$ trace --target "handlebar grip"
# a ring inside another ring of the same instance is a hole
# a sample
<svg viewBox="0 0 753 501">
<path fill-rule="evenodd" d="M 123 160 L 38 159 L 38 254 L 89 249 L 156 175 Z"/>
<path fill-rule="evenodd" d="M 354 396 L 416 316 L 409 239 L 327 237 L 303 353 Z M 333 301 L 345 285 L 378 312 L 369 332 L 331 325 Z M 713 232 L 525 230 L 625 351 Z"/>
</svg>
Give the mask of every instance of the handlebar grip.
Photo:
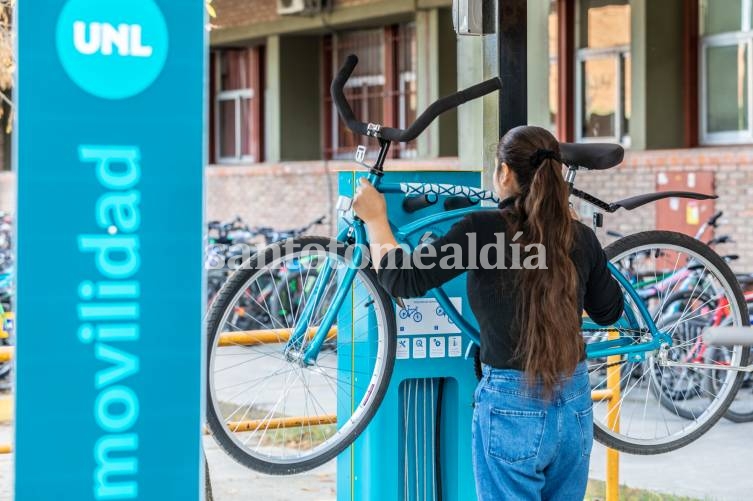
<svg viewBox="0 0 753 501">
<path fill-rule="evenodd" d="M 387 140 L 399 142 L 408 142 L 414 139 L 436 118 L 441 114 L 455 108 L 468 101 L 484 96 L 501 88 L 499 77 L 495 77 L 440 99 L 432 103 L 406 130 L 389 128 L 386 127 L 381 129 L 381 136 Z"/>
<path fill-rule="evenodd" d="M 412 213 L 430 206 L 436 203 L 439 197 L 433 194 L 424 194 L 424 195 L 405 197 L 402 203 L 402 207 L 405 212 Z"/>
<path fill-rule="evenodd" d="M 357 120 L 347 100 L 344 95 L 344 86 L 358 63 L 358 57 L 353 54 L 346 57 L 345 61 L 332 82 L 330 89 L 330 93 L 341 118 L 349 129 L 358 134 L 367 135 L 367 125 L 362 123 Z"/>
</svg>

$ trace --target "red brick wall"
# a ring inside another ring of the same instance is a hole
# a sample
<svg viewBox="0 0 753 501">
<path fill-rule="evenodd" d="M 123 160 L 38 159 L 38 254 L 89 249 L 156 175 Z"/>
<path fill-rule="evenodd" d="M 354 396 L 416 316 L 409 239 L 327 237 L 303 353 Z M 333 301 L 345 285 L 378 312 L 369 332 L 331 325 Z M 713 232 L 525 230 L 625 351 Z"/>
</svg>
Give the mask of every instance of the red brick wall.
<svg viewBox="0 0 753 501">
<path fill-rule="evenodd" d="M 219 28 L 240 26 L 271 21 L 280 18 L 277 14 L 277 5 L 276 0 L 214 0 L 213 3 L 217 14 L 216 18 L 212 20 L 212 24 Z"/>
<path fill-rule="evenodd" d="M 280 230 L 299 227 L 327 213 L 331 222 L 338 191 L 337 180 L 337 170 L 352 170 L 356 164 L 350 161 L 312 162 L 291 162 L 275 164 L 258 164 L 250 166 L 212 166 L 207 169 L 206 188 L 206 216 L 208 220 L 229 220 L 239 215 L 252 226 L 270 226 Z M 393 160 L 389 163 L 395 168 L 426 169 L 432 167 L 457 168 L 457 159 L 444 159 L 423 160 Z M 334 226 L 313 229 L 314 234 L 334 234 Z"/>
<path fill-rule="evenodd" d="M 638 194 L 655 191 L 657 175 L 662 172 L 676 172 L 709 171 L 714 172 L 715 189 L 719 197 L 715 202 L 715 209 L 725 211 L 717 234 L 731 234 L 735 242 L 718 248 L 721 254 L 738 253 L 742 258 L 732 266 L 738 271 L 753 271 L 753 226 L 750 222 L 753 218 L 753 146 L 740 147 L 706 148 L 679 150 L 657 150 L 645 152 L 627 152 L 624 164 L 608 171 L 583 172 L 578 175 L 576 186 L 610 202 Z M 612 229 L 626 234 L 654 228 L 656 220 L 655 205 L 651 204 L 632 211 L 621 210 L 605 217 L 604 229 L 600 233 L 603 244 L 614 240 L 604 234 L 604 230 Z M 577 208 L 585 217 L 590 217 L 591 209 L 584 204 L 578 204 Z"/>
<path fill-rule="evenodd" d="M 277 15 L 277 4 L 276 0 L 214 0 L 212 5 L 214 6 L 217 13 L 217 17 L 211 21 L 218 29 L 241 26 L 278 20 L 282 17 Z M 333 8 L 336 9 L 341 7 L 362 5 L 369 3 L 376 3 L 380 0 L 323 0 L 329 2 L 333 2 Z"/>
<path fill-rule="evenodd" d="M 753 271 L 753 195 L 753 147 L 707 148 L 685 150 L 661 150 L 645 152 L 627 152 L 624 164 L 608 171 L 580 171 L 575 186 L 610 202 L 634 195 L 656 191 L 657 175 L 662 172 L 676 172 L 709 171 L 714 173 L 714 183 L 719 199 L 715 201 L 715 208 L 725 212 L 718 234 L 731 234 L 735 242 L 718 248 L 721 254 L 738 253 L 742 258 L 732 266 L 737 271 Z M 329 162 L 332 172 L 327 176 L 322 161 L 277 164 L 264 164 L 246 167 L 210 167 L 207 172 L 207 217 L 211 219 L 227 219 L 239 214 L 253 225 L 267 225 L 282 229 L 301 225 L 314 218 L 329 212 L 331 206 L 328 198 L 328 179 L 335 199 L 337 191 L 337 179 L 335 169 L 349 167 L 348 162 Z M 651 204 L 632 211 L 620 210 L 613 214 L 606 214 L 604 228 L 598 233 L 604 244 L 615 240 L 604 233 L 607 228 L 627 234 L 656 228 L 656 204 Z M 439 161 L 413 161 L 417 169 L 439 163 L 450 167 L 454 162 L 443 159 Z M 590 220 L 592 209 L 585 204 L 575 204 L 586 220 Z M 330 228 L 320 228 L 314 231 L 330 233 Z M 394 160 L 393 165 L 402 163 Z"/>
<path fill-rule="evenodd" d="M 655 191 L 657 174 L 661 172 L 684 171 L 714 171 L 716 189 L 719 199 L 715 201 L 716 209 L 726 212 L 719 233 L 732 235 L 735 242 L 719 248 L 720 253 L 739 253 L 742 259 L 733 265 L 737 271 L 753 271 L 753 156 L 753 146 L 747 147 L 628 152 L 622 166 L 607 171 L 581 172 L 576 182 L 578 187 L 608 201 L 613 201 L 637 194 Z M 330 211 L 328 180 L 332 183 L 333 203 L 338 189 L 335 169 L 348 166 L 342 162 L 330 162 L 331 172 L 328 176 L 321 161 L 278 164 L 264 164 L 245 167 L 237 166 L 212 166 L 207 169 L 206 197 L 206 214 L 208 219 L 228 219 L 239 214 L 252 225 L 268 225 L 280 229 L 298 226 Z M 630 233 L 653 228 L 655 223 L 655 205 L 649 205 L 633 211 L 622 211 L 605 216 L 605 228 Z M 0 172 L 0 210 L 13 211 L 15 202 L 15 180 L 12 172 Z M 451 167 L 455 162 L 444 160 L 438 161 L 413 162 L 419 168 L 441 163 Z M 316 227 L 315 232 L 329 234 L 331 229 Z M 589 208 L 578 206 L 583 215 L 590 217 Z M 605 243 L 612 241 L 601 230 L 600 235 Z"/>
</svg>

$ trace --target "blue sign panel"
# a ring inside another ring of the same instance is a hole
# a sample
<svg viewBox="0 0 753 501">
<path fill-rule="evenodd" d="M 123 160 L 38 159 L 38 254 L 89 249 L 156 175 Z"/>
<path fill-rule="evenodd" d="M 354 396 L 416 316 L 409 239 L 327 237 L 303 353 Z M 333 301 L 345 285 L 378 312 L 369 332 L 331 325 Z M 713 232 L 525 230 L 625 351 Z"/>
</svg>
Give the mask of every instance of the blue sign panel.
<svg viewBox="0 0 753 501">
<path fill-rule="evenodd" d="M 18 2 L 18 54 L 16 166 L 18 179 L 18 260 L 16 453 L 15 495 L 17 500 L 193 500 L 200 498 L 203 340 L 202 246 L 203 208 L 205 37 L 204 0 L 48 0 Z"/>
</svg>

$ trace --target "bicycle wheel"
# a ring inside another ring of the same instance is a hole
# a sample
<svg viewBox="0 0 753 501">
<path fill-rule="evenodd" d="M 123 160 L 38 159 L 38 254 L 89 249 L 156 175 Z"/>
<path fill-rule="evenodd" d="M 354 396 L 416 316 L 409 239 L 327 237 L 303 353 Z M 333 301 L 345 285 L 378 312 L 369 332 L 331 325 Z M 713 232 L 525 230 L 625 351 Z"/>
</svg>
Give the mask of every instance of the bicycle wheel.
<svg viewBox="0 0 753 501">
<path fill-rule="evenodd" d="M 717 363 L 702 354 L 711 354 L 711 350 L 703 350 L 702 329 L 690 329 L 681 336 L 676 333 L 688 324 L 698 321 L 711 325 L 712 319 L 719 315 L 729 318 L 732 325 L 750 325 L 742 292 L 727 264 L 704 244 L 685 235 L 662 231 L 648 231 L 620 239 L 604 249 L 609 259 L 625 277 L 645 276 L 680 277 L 650 300 L 647 306 L 659 330 L 671 336 L 673 344 L 664 351 L 647 352 L 639 374 L 617 372 L 622 387 L 626 377 L 631 378 L 613 401 L 595 392 L 594 413 L 595 438 L 608 447 L 632 454 L 659 454 L 683 447 L 701 436 L 722 417 L 734 398 L 742 382 L 742 373 L 728 369 L 741 366 L 748 360 L 750 348 L 741 346 L 715 348 L 723 352 L 727 363 Z M 626 294 L 625 311 L 620 321 L 607 329 L 629 339 L 630 344 L 650 340 L 649 320 L 643 316 L 637 304 Z M 662 316 L 662 307 L 667 298 L 682 286 L 688 263 L 692 263 L 697 278 L 691 297 L 683 309 L 672 317 Z M 628 357 L 622 356 L 604 360 L 588 360 L 592 375 L 608 366 L 627 364 Z M 671 399 L 674 405 L 661 405 L 668 381 L 674 381 L 677 400 Z M 592 382 L 593 389 L 613 388 L 605 374 L 603 381 Z M 713 307 L 707 308 L 707 304 L 696 304 L 694 298 L 707 296 L 714 299 Z M 679 404 L 689 411 L 691 419 L 683 419 L 675 409 Z M 685 364 L 682 368 L 662 364 L 661 358 L 665 354 L 668 361 Z M 714 364 L 714 370 L 703 368 L 700 364 Z M 694 375 L 683 379 L 683 373 Z"/>
<path fill-rule="evenodd" d="M 245 466 L 268 474 L 292 474 L 308 470 L 331 460 L 351 444 L 367 425 L 377 410 L 388 387 L 395 360 L 396 323 L 392 301 L 378 284 L 376 275 L 371 268 L 359 270 L 349 288 L 343 283 L 350 261 L 344 244 L 326 238 L 302 237 L 288 242 L 284 245 L 274 244 L 254 256 L 230 277 L 213 304 L 208 320 L 207 424 L 216 441 L 234 459 Z M 305 363 L 300 354 L 308 346 L 317 325 L 330 307 L 333 292 L 342 289 L 346 295 L 336 320 L 315 360 Z M 302 283 L 327 265 L 333 271 L 329 274 L 320 272 L 325 300 L 314 301 L 313 286 L 282 296 L 278 290 L 291 283 L 286 273 L 303 274 Z M 311 303 L 308 334 L 303 336 L 302 346 L 289 347 L 290 333 L 304 318 Z M 272 315 L 264 291 L 275 290 L 275 307 L 281 306 L 293 312 L 292 317 Z M 269 329 L 266 319 L 256 320 L 245 305 L 254 302 L 257 310 L 266 310 L 275 328 Z M 233 320 L 236 316 L 247 320 L 240 329 Z M 292 305 L 285 303 L 286 299 L 296 298 Z M 279 286 L 269 288 L 271 280 Z"/>
</svg>

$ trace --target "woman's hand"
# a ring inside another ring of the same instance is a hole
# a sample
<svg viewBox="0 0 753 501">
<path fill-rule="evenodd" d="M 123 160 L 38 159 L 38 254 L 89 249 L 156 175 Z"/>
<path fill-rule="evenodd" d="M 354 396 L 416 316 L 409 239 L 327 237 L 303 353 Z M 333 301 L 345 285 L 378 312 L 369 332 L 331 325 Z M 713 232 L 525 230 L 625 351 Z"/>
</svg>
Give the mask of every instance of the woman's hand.
<svg viewBox="0 0 753 501">
<path fill-rule="evenodd" d="M 360 185 L 356 191 L 353 203 L 353 208 L 357 216 L 366 223 L 369 224 L 387 220 L 386 209 L 386 203 L 383 194 L 379 193 L 365 177 L 359 179 Z"/>
</svg>

